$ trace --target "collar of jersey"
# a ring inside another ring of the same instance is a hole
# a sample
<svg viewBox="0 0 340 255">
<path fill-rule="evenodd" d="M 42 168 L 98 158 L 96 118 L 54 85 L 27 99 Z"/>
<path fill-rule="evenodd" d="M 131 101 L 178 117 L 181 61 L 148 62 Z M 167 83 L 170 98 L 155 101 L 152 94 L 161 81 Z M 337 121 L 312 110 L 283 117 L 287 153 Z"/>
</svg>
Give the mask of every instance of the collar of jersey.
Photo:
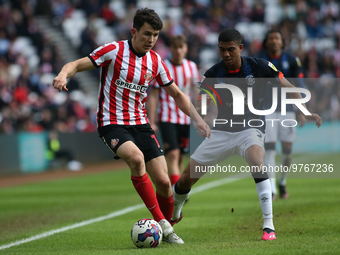
<svg viewBox="0 0 340 255">
<path fill-rule="evenodd" d="M 241 67 L 238 69 L 234 70 L 230 70 L 224 65 L 226 68 L 228 73 L 231 74 L 240 73 L 238 72 L 242 69 L 244 62 L 243 58 L 241 56 Z"/>
<path fill-rule="evenodd" d="M 145 53 L 137 53 L 133 47 L 132 45 L 132 41 L 130 40 L 128 40 L 128 42 L 130 49 L 136 56 L 140 58 L 145 56 L 147 54 Z"/>
</svg>

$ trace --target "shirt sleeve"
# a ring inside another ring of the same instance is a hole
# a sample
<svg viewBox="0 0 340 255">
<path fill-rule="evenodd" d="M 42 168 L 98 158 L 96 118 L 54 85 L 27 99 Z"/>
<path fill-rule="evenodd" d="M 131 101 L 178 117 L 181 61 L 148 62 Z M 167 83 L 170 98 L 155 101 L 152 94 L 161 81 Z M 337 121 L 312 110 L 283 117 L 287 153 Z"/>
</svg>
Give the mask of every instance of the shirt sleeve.
<svg viewBox="0 0 340 255">
<path fill-rule="evenodd" d="M 88 56 L 94 65 L 97 67 L 105 66 L 109 64 L 117 53 L 118 48 L 116 44 L 115 46 L 115 42 L 113 42 L 101 46 L 96 49 L 91 53 Z"/>
<path fill-rule="evenodd" d="M 266 78 L 273 78 L 269 81 L 273 84 L 277 85 L 281 83 L 284 76 L 282 72 L 277 69 L 274 64 L 273 64 L 269 61 L 263 59 L 259 59 L 259 62 L 258 62 L 261 72 L 261 77 Z"/>
<path fill-rule="evenodd" d="M 160 58 L 158 55 L 159 62 L 158 65 L 158 73 L 155 79 L 159 86 L 162 87 L 171 85 L 173 82 L 173 80 L 170 73 L 168 69 L 164 63 Z"/>
</svg>

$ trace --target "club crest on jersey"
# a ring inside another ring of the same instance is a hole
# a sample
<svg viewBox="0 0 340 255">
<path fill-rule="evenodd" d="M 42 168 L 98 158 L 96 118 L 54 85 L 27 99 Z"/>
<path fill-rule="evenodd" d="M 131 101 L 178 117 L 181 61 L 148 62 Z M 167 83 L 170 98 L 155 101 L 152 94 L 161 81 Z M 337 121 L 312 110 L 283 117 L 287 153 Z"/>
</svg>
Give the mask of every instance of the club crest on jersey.
<svg viewBox="0 0 340 255">
<path fill-rule="evenodd" d="M 145 81 L 149 81 L 153 80 L 153 77 L 151 73 L 146 73 L 144 76 Z"/>
<path fill-rule="evenodd" d="M 113 148 L 118 144 L 119 140 L 120 139 L 111 139 L 111 147 Z"/>
<path fill-rule="evenodd" d="M 255 84 L 255 79 L 253 75 L 247 75 L 249 76 L 245 76 L 247 77 L 245 78 L 248 85 L 251 86 Z"/>
<path fill-rule="evenodd" d="M 275 67 L 273 63 L 272 65 L 272 63 L 268 61 L 268 66 L 272 68 L 273 70 L 277 72 L 278 71 L 276 67 Z"/>
</svg>

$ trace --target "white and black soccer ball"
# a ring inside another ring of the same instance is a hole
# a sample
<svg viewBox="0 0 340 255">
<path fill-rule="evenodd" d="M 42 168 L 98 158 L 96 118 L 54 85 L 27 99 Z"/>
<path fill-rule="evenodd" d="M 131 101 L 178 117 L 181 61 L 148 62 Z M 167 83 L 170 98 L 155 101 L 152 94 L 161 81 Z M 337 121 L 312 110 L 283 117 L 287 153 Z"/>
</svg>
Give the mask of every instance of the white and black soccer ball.
<svg viewBox="0 0 340 255">
<path fill-rule="evenodd" d="M 163 231 L 159 223 L 152 219 L 141 219 L 135 223 L 131 231 L 131 238 L 133 243 L 139 248 L 155 248 L 161 243 L 163 235 Z"/>
</svg>

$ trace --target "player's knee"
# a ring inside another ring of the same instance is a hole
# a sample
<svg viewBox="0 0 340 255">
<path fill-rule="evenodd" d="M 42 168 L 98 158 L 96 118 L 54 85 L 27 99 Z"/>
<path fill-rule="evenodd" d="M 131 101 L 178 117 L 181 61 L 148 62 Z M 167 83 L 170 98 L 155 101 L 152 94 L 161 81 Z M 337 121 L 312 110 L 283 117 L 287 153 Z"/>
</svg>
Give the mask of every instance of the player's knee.
<svg viewBox="0 0 340 255">
<path fill-rule="evenodd" d="M 283 151 L 281 159 L 283 165 L 285 166 L 289 166 L 291 163 L 292 156 L 291 152 L 291 148 L 290 150 L 285 150 L 287 151 L 283 150 Z"/>
<path fill-rule="evenodd" d="M 156 184 L 158 189 L 165 190 L 169 189 L 170 187 L 171 189 L 171 183 L 169 179 L 170 178 L 159 178 L 161 179 L 157 180 L 157 184 Z"/>
<path fill-rule="evenodd" d="M 291 148 L 283 148 L 282 151 L 282 153 L 287 155 L 291 154 L 291 150 L 292 152 Z"/>
<path fill-rule="evenodd" d="M 171 150 L 166 153 L 166 157 L 167 161 L 174 162 L 176 162 L 176 164 L 179 160 L 180 153 L 179 149 L 174 149 L 176 150 Z"/>
<path fill-rule="evenodd" d="M 254 157 L 250 160 L 249 164 L 251 168 L 252 169 L 256 169 L 256 171 L 260 171 L 262 170 L 262 166 L 264 165 L 263 159 L 260 157 Z"/>
<path fill-rule="evenodd" d="M 129 164 L 130 168 L 137 169 L 135 170 L 144 168 L 144 158 L 143 154 L 134 154 L 136 155 L 132 155 L 128 157 L 127 162 Z"/>
</svg>

